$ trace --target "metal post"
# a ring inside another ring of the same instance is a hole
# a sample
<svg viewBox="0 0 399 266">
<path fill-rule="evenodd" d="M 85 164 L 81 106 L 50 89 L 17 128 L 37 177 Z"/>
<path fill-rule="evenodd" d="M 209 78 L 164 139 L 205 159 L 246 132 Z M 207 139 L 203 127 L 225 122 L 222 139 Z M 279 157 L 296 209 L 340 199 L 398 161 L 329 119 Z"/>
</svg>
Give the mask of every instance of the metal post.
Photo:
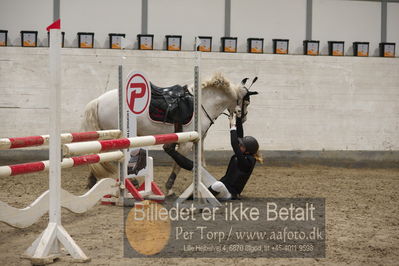
<svg viewBox="0 0 399 266">
<path fill-rule="evenodd" d="M 313 0 L 307 0 L 306 5 L 306 40 L 312 40 L 312 19 L 313 13 L 312 15 L 313 4 Z"/>
<path fill-rule="evenodd" d="M 60 0 L 53 0 L 53 21 L 58 21 L 56 20 L 60 19 Z"/>
<path fill-rule="evenodd" d="M 125 117 L 124 104 L 123 83 L 123 66 L 119 64 L 118 69 L 118 75 L 119 85 L 118 92 L 119 98 L 118 96 L 119 106 L 118 115 L 119 125 L 119 129 L 121 132 L 121 137 L 124 138 L 126 137 L 125 126 L 126 121 Z M 119 205 L 124 205 L 125 191 L 125 186 L 126 168 L 125 159 L 123 159 L 123 161 L 119 163 L 119 176 L 121 187 L 120 185 Z M 126 158 L 126 153 L 124 150 L 124 154 Z"/>
<path fill-rule="evenodd" d="M 199 132 L 199 140 L 194 143 L 193 174 L 193 198 L 197 203 L 200 199 L 199 190 L 199 183 L 201 180 L 200 174 L 201 156 L 201 144 L 202 138 L 200 113 L 201 97 L 201 93 L 199 89 L 199 80 L 200 82 L 198 59 L 197 64 L 194 68 L 194 131 Z"/>
<path fill-rule="evenodd" d="M 225 0 L 225 30 L 224 28 L 225 33 L 224 36 L 226 37 L 230 37 L 231 31 L 231 0 Z"/>
<path fill-rule="evenodd" d="M 148 32 L 148 0 L 142 0 L 142 9 L 141 20 L 142 18 L 141 25 L 141 34 L 147 34 Z"/>
<path fill-rule="evenodd" d="M 382 0 L 381 5 L 381 42 L 386 42 L 387 40 L 387 0 Z"/>
</svg>

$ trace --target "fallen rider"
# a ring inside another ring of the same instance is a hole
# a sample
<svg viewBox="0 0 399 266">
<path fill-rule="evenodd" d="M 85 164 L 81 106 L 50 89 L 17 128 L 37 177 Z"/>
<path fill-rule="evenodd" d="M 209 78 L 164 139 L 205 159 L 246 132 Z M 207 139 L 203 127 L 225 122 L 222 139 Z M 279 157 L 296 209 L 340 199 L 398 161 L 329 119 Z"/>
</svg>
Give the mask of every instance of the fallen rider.
<svg viewBox="0 0 399 266">
<path fill-rule="evenodd" d="M 257 161 L 261 163 L 263 162 L 262 156 L 259 152 L 259 145 L 256 139 L 251 136 L 247 136 L 243 137 L 244 133 L 243 130 L 242 119 L 234 114 L 229 117 L 230 123 L 230 133 L 231 145 L 235 154 L 231 158 L 225 174 L 222 178 L 211 185 L 208 189 L 219 199 L 227 200 L 232 199 L 239 199 L 241 194 L 252 173 Z M 175 150 L 176 143 L 173 144 L 164 146 L 164 151 L 173 158 L 180 167 L 190 171 L 193 169 L 193 162 Z"/>
</svg>

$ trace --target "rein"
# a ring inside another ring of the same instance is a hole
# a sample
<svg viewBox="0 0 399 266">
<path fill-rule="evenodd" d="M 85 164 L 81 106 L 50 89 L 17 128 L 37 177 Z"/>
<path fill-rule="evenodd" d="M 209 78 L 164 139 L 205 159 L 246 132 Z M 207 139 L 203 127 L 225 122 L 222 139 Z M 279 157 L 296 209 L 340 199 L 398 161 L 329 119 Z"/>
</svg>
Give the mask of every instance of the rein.
<svg viewBox="0 0 399 266">
<path fill-rule="evenodd" d="M 209 120 L 211 123 L 210 127 L 211 126 L 215 123 L 213 122 L 218 118 L 212 119 L 209 114 L 206 110 L 203 105 L 201 105 L 202 109 L 204 112 L 206 116 Z"/>
<path fill-rule="evenodd" d="M 210 122 L 210 125 L 206 130 L 204 135 L 206 135 L 210 128 L 215 122 L 218 117 L 217 117 L 213 119 L 211 117 L 204 107 L 205 106 L 201 105 L 202 109 L 204 112 L 206 116 Z M 219 115 L 224 115 L 228 117 L 230 116 L 230 115 L 224 112 Z"/>
<path fill-rule="evenodd" d="M 204 112 L 206 116 L 209 120 L 210 121 L 210 125 L 206 130 L 204 135 L 206 135 L 211 126 L 215 123 L 214 121 L 218 118 L 212 119 L 209 114 L 206 110 L 202 104 L 201 105 L 202 109 Z"/>
</svg>

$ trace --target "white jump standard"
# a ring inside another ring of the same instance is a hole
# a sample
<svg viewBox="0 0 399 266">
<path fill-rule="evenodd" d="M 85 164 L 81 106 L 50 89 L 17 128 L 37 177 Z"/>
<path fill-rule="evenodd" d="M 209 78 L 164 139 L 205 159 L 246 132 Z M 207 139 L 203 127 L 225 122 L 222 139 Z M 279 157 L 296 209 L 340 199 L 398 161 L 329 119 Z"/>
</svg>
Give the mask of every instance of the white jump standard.
<svg viewBox="0 0 399 266">
<path fill-rule="evenodd" d="M 50 142 L 49 157 L 50 161 L 49 182 L 49 222 L 47 227 L 28 249 L 25 254 L 34 264 L 43 263 L 48 261 L 52 261 L 56 258 L 60 256 L 62 245 L 74 259 L 81 261 L 88 261 L 90 260 L 75 242 L 62 225 L 61 220 L 61 165 L 60 161 L 61 155 L 60 147 L 61 143 L 60 133 L 61 117 L 61 24 L 59 17 L 56 17 L 54 23 L 48 27 L 50 37 L 49 62 L 50 75 L 51 79 L 49 84 L 50 92 Z"/>
<path fill-rule="evenodd" d="M 216 207 L 222 205 L 216 198 L 208 189 L 206 185 L 212 182 L 212 177 L 202 166 L 201 150 L 202 140 L 202 136 L 200 136 L 198 141 L 194 143 L 193 150 L 193 183 L 180 195 L 176 201 L 176 204 L 182 204 L 192 195 L 193 200 L 196 206 L 199 208 L 211 206 Z M 194 68 L 194 128 L 197 132 L 201 132 L 201 119 L 200 112 L 202 104 L 202 94 L 200 91 L 200 65 L 201 53 L 197 52 L 197 57 L 196 64 Z"/>
<path fill-rule="evenodd" d="M 39 264 L 48 263 L 61 256 L 61 245 L 77 261 L 84 262 L 90 260 L 75 242 L 61 224 L 61 206 L 77 213 L 82 213 L 94 206 L 105 195 L 111 195 L 110 202 L 121 202 L 129 192 L 137 201 L 146 199 L 159 200 L 164 199 L 164 195 L 153 180 L 153 162 L 146 152 L 148 169 L 144 182 L 138 190 L 133 186 L 126 173 L 127 169 L 127 160 L 132 157 L 125 149 L 138 148 L 164 144 L 194 142 L 195 157 L 194 182 L 177 201 L 182 203 L 191 193 L 196 203 L 217 206 L 221 204 L 207 189 L 215 180 L 201 165 L 201 128 L 200 118 L 201 94 L 199 90 L 199 66 L 195 70 L 195 98 L 194 123 L 195 131 L 125 138 L 119 138 L 131 130 L 124 129 L 60 134 L 61 116 L 61 102 L 60 59 L 61 37 L 60 21 L 58 20 L 51 25 L 50 38 L 50 70 L 51 74 L 50 91 L 50 136 L 46 135 L 17 138 L 8 138 L 0 139 L 0 150 L 5 150 L 26 147 L 39 146 L 49 144 L 50 157 L 48 161 L 34 162 L 0 167 L 0 178 L 36 172 L 49 171 L 49 189 L 40 196 L 26 208 L 18 209 L 0 201 L 0 221 L 19 228 L 24 228 L 31 225 L 47 212 L 49 213 L 49 219 L 48 226 L 27 250 L 24 256 L 30 259 L 33 264 Z M 83 196 L 75 196 L 61 188 L 61 168 L 67 168 L 113 161 L 122 161 L 123 169 L 118 181 L 110 178 L 105 178 L 100 181 Z M 64 155 L 75 156 L 61 160 L 61 144 Z M 120 115 L 119 120 L 126 124 L 128 119 L 123 119 L 124 115 Z M 126 107 L 121 104 L 121 110 Z M 131 118 L 128 124 L 133 124 Z"/>
</svg>

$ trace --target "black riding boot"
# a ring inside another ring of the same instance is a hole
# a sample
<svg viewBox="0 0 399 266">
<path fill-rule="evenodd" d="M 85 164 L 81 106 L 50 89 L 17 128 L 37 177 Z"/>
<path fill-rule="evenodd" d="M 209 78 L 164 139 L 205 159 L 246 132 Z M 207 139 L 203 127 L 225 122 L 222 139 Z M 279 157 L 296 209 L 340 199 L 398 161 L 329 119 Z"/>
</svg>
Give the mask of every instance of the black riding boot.
<svg viewBox="0 0 399 266">
<path fill-rule="evenodd" d="M 189 159 L 184 156 L 175 150 L 176 143 L 174 143 L 170 145 L 164 145 L 163 148 L 166 153 L 171 156 L 174 160 L 180 167 L 190 171 L 193 169 L 193 162 Z"/>
</svg>

